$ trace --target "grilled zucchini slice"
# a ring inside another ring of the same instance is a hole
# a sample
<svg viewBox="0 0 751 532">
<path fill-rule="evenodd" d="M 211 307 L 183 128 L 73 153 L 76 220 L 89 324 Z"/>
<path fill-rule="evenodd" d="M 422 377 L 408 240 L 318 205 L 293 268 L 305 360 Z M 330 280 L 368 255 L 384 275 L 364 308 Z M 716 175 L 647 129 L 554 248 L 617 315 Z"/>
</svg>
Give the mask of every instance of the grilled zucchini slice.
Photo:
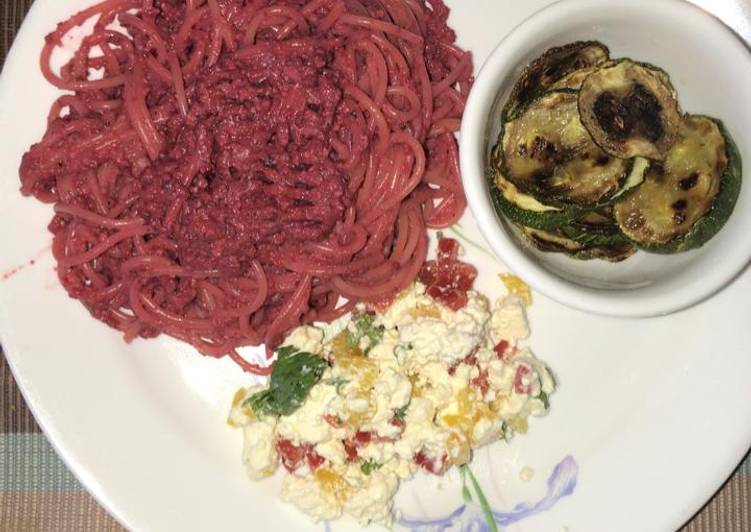
<svg viewBox="0 0 751 532">
<path fill-rule="evenodd" d="M 597 211 L 590 211 L 574 205 L 549 205 L 542 202 L 533 196 L 520 191 L 514 184 L 505 178 L 499 168 L 498 162 L 494 159 L 492 166 L 488 171 L 489 178 L 489 186 L 495 210 L 513 222 L 519 224 L 537 229 L 548 230 L 569 226 L 573 228 L 580 227 L 584 230 L 597 228 L 594 222 L 590 223 L 596 216 L 600 216 L 600 228 L 608 226 L 610 232 L 616 231 L 621 234 L 612 215 L 612 209 L 604 207 Z M 620 197 L 639 185 L 643 180 L 648 163 L 646 159 L 636 158 L 633 163 L 632 170 L 628 178 L 621 188 L 614 194 L 612 198 Z M 607 212 L 607 224 L 603 223 L 604 216 L 597 213 Z"/>
<path fill-rule="evenodd" d="M 596 143 L 609 155 L 625 159 L 638 156 L 659 160 L 663 159 L 675 140 L 681 117 L 674 89 L 664 71 L 653 69 L 648 65 L 625 59 L 607 64 L 589 75 L 584 81 L 579 92 L 579 110 L 582 122 Z"/>
<path fill-rule="evenodd" d="M 741 160 L 736 146 L 721 122 L 707 117 L 688 115 L 680 122 L 677 139 L 661 164 L 652 164 L 643 184 L 631 194 L 614 205 L 614 215 L 623 233 L 640 247 L 652 252 L 669 253 L 684 251 L 702 246 L 718 232 L 732 214 L 741 186 Z"/>
<path fill-rule="evenodd" d="M 581 215 L 581 211 L 574 207 L 558 207 L 544 204 L 532 196 L 522 192 L 512 183 L 503 177 L 502 173 L 496 169 L 490 171 L 494 176 L 489 184 L 495 210 L 513 222 L 522 225 L 544 230 L 550 230 L 558 228 L 567 224 Z"/>
<path fill-rule="evenodd" d="M 560 232 L 567 237 L 591 247 L 606 247 L 626 244 L 630 242 L 621 231 L 613 215 L 612 207 L 607 206 L 596 210 L 587 212 L 565 225 L 560 227 Z"/>
<path fill-rule="evenodd" d="M 596 71 L 600 67 L 594 66 L 574 71 L 565 76 L 551 85 L 550 90 L 580 90 L 584 81 L 588 76 Z"/>
<path fill-rule="evenodd" d="M 545 231 L 523 226 L 519 226 L 521 233 L 525 240 L 541 251 L 546 252 L 556 252 L 570 254 L 578 253 L 584 249 L 584 245 L 564 235 L 557 231 Z"/>
<path fill-rule="evenodd" d="M 569 237 L 560 231 L 545 231 L 527 227 L 519 227 L 520 231 L 524 239 L 534 247 L 544 252 L 553 252 L 564 253 L 573 258 L 581 260 L 601 259 L 613 262 L 619 262 L 631 256 L 636 250 L 635 246 L 628 241 L 606 245 L 583 243 Z"/>
<path fill-rule="evenodd" d="M 633 161 L 619 159 L 608 155 L 595 144 L 580 120 L 576 92 L 568 91 L 553 91 L 543 95 L 529 106 L 521 115 L 505 124 L 501 136 L 498 164 L 505 178 L 523 192 L 530 194 L 546 204 L 572 204 L 584 207 L 598 205 L 617 192 L 629 177 L 634 167 Z"/>
<path fill-rule="evenodd" d="M 550 48 L 525 68 L 514 86 L 503 111 L 503 118 L 504 122 L 515 118 L 533 101 L 541 94 L 546 91 L 555 83 L 573 72 L 602 64 L 609 60 L 609 49 L 601 43 L 594 41 L 580 41 L 560 47 Z"/>
<path fill-rule="evenodd" d="M 574 255 L 574 258 L 581 260 L 588 260 L 599 259 L 614 263 L 623 261 L 632 256 L 638 249 L 630 243 L 616 245 L 601 247 L 597 246 L 588 248 Z"/>
</svg>

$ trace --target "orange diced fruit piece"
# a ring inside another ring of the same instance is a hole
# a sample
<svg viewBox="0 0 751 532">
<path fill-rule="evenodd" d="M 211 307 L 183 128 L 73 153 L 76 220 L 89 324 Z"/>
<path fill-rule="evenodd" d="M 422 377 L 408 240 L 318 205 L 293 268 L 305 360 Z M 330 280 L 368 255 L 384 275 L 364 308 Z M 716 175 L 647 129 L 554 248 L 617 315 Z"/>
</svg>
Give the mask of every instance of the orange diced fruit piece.
<svg viewBox="0 0 751 532">
<path fill-rule="evenodd" d="M 532 297 L 530 288 L 522 279 L 510 273 L 504 273 L 499 275 L 500 280 L 502 281 L 509 293 L 519 296 L 526 305 L 530 305 L 532 302 Z"/>
<path fill-rule="evenodd" d="M 334 496 L 338 501 L 343 502 L 348 498 L 349 486 L 342 476 L 330 469 L 326 468 L 319 468 L 314 473 L 314 477 L 324 491 Z"/>
</svg>

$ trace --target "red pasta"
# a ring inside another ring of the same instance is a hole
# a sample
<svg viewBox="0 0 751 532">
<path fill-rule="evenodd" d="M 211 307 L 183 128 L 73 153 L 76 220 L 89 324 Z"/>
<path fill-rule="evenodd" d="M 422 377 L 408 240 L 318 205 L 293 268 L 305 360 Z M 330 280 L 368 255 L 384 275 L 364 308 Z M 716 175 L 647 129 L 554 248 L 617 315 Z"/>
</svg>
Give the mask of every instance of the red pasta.
<svg viewBox="0 0 751 532">
<path fill-rule="evenodd" d="M 414 280 L 425 261 L 428 244 L 427 229 L 451 226 L 465 210 L 455 139 L 473 74 L 471 55 L 454 45 L 455 34 L 447 27 L 448 8 L 439 0 L 107 0 L 72 16 L 47 37 L 40 60 L 47 81 L 68 92 L 52 105 L 46 135 L 25 154 L 20 168 L 21 192 L 56 205 L 50 226 L 59 278 L 71 297 L 79 299 L 94 317 L 124 332 L 126 340 L 167 334 L 187 342 L 211 357 L 228 356 L 248 372 L 265 373 L 270 369 L 244 361 L 237 348 L 264 343 L 269 353 L 288 330 L 302 323 L 335 319 L 358 303 L 386 300 Z M 72 29 L 94 18 L 95 24 L 70 61 L 56 73 L 49 64 L 53 53 Z"/>
</svg>

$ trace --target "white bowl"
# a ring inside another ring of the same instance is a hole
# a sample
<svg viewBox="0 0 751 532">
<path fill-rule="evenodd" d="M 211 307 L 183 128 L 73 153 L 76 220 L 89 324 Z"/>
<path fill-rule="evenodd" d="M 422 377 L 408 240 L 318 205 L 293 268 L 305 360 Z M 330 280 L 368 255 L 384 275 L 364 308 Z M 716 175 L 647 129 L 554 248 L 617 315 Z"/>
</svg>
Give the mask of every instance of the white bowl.
<svg viewBox="0 0 751 532">
<path fill-rule="evenodd" d="M 597 314 L 630 317 L 644 317 L 671 313 L 703 300 L 731 282 L 747 265 L 751 257 L 751 188 L 746 170 L 751 164 L 751 54 L 739 37 L 712 15 L 683 0 L 562 0 L 536 13 L 514 29 L 494 50 L 480 71 L 466 105 L 461 132 L 460 159 L 464 185 L 471 210 L 482 232 L 494 251 L 509 268 L 542 293 L 566 305 Z M 744 182 L 734 213 L 723 229 L 701 249 L 673 255 L 658 255 L 639 252 L 625 261 L 615 264 L 599 261 L 579 261 L 559 254 L 539 252 L 521 244 L 513 234 L 507 223 L 493 208 L 486 173 L 489 154 L 499 134 L 501 110 L 514 82 L 523 68 L 547 49 L 580 40 L 598 40 L 609 46 L 612 58 L 629 57 L 661 66 L 669 73 L 678 93 L 680 106 L 687 112 L 710 115 L 723 121 L 735 140 L 744 161 Z"/>
</svg>

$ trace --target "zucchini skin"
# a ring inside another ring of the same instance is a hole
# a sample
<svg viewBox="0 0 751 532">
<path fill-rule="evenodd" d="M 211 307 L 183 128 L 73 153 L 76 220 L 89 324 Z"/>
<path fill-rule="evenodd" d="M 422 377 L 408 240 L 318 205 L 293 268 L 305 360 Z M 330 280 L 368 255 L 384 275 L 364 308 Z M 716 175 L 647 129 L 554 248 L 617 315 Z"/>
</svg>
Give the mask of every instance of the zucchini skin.
<svg viewBox="0 0 751 532">
<path fill-rule="evenodd" d="M 681 112 L 677 97 L 677 93 L 666 71 L 650 64 L 625 57 L 609 61 L 586 79 L 580 91 L 578 104 L 582 122 L 596 144 L 609 155 L 620 158 L 640 156 L 657 160 L 664 160 L 665 154 L 674 141 L 681 116 Z M 647 86 L 659 103 L 662 135 L 658 140 L 651 140 L 645 145 L 635 146 L 636 139 L 631 137 L 624 139 L 614 139 L 600 124 L 595 112 L 595 103 L 597 99 L 592 96 L 598 93 L 597 89 L 591 90 L 587 85 L 593 83 L 598 75 L 606 70 L 614 70 L 622 67 L 643 69 L 654 79 L 639 79 L 638 84 L 643 87 Z M 670 94 L 664 98 L 658 98 L 659 89 L 663 89 L 663 95 Z M 653 87 L 649 87 L 651 81 L 655 82 Z"/>
<path fill-rule="evenodd" d="M 504 216 L 510 221 L 516 225 L 542 231 L 558 231 L 560 235 L 587 247 L 599 247 L 622 246 L 631 242 L 621 231 L 618 225 L 615 221 L 602 228 L 588 228 L 578 222 L 592 210 L 569 207 L 563 210 L 538 212 L 522 208 L 507 199 L 501 192 L 496 184 L 495 180 L 504 178 L 496 173 L 494 178 L 493 173 L 488 171 L 488 184 L 490 188 L 493 205 L 497 213 Z"/>
<path fill-rule="evenodd" d="M 582 242 L 572 238 L 560 231 L 555 232 L 539 231 L 519 225 L 520 238 L 536 249 L 546 253 L 562 253 L 573 259 L 580 260 L 590 260 L 599 259 L 611 262 L 619 262 L 631 256 L 636 251 L 636 247 L 627 240 L 613 241 L 609 243 L 604 241 L 600 242 L 593 240 Z"/>
<path fill-rule="evenodd" d="M 625 198 L 637 188 L 641 182 L 627 190 L 620 189 L 616 191 L 599 204 L 592 206 L 586 206 L 564 201 L 549 201 L 549 197 L 542 198 L 535 194 L 528 194 L 542 203 L 560 210 L 534 211 L 523 208 L 506 198 L 497 184 L 498 180 L 509 181 L 504 178 L 501 170 L 502 162 L 500 143 L 494 147 L 490 165 L 486 170 L 487 182 L 491 195 L 493 206 L 497 213 L 504 216 L 514 223 L 539 230 L 548 230 L 563 229 L 565 233 L 575 239 L 581 239 L 585 241 L 593 241 L 593 245 L 620 245 L 630 242 L 622 234 L 617 224 L 613 221 L 613 231 L 606 234 L 600 231 L 589 231 L 576 227 L 575 222 L 589 212 L 613 203 L 613 195 L 618 199 Z M 643 181 L 648 165 L 642 171 L 641 180 Z M 637 163 L 635 158 L 631 166 Z"/>
<path fill-rule="evenodd" d="M 598 208 L 612 203 L 624 193 L 624 188 L 636 166 L 636 160 L 644 158 L 634 157 L 629 160 L 625 160 L 627 167 L 616 188 L 594 201 L 570 198 L 567 193 L 547 190 L 529 183 L 521 184 L 511 179 L 503 178 L 511 182 L 524 193 L 534 198 L 543 204 L 563 210 L 569 210 L 577 213 Z M 506 132 L 508 121 L 504 120 L 495 146 L 492 151 L 492 163 L 501 175 L 510 175 L 503 149 L 503 143 Z M 520 117 L 526 112 L 528 108 L 540 99 L 557 94 L 577 95 L 579 91 L 575 89 L 563 88 L 543 91 L 534 99 L 528 102 L 524 108 L 519 110 L 516 118 Z M 641 184 L 649 166 L 641 170 Z M 600 149 L 598 145 L 593 141 L 594 149 Z M 541 227 L 532 226 L 539 229 L 544 229 Z"/>
<path fill-rule="evenodd" d="M 634 245 L 647 252 L 658 254 L 673 254 L 700 248 L 715 236 L 727 222 L 735 208 L 742 184 L 742 159 L 739 151 L 732 137 L 722 121 L 713 117 L 703 116 L 716 123 L 725 141 L 725 150 L 727 158 L 727 166 L 721 178 L 720 185 L 720 190 L 714 200 L 711 210 L 696 222 L 688 233 L 665 244 L 646 244 L 634 241 Z"/>
<path fill-rule="evenodd" d="M 590 203 L 585 203 L 575 202 L 563 194 L 546 194 L 537 190 L 531 190 L 530 195 L 534 196 L 537 200 L 554 207 L 565 208 L 572 206 L 576 206 L 579 212 L 586 212 L 610 205 L 637 189 L 639 185 L 634 186 L 629 189 L 624 191 L 624 187 L 634 169 L 637 157 L 627 160 L 629 165 L 617 188 L 604 196 L 598 201 Z M 648 166 L 643 169 L 640 183 L 643 182 Z"/>
<path fill-rule="evenodd" d="M 504 216 L 514 223 L 540 230 L 553 230 L 564 226 L 582 215 L 583 211 L 579 208 L 567 206 L 558 211 L 552 211 L 538 212 L 524 209 L 506 199 L 496 184 L 496 178 L 503 178 L 495 168 L 490 168 L 486 173 L 488 177 L 488 184 L 493 205 L 497 213 Z"/>
<path fill-rule="evenodd" d="M 578 260 L 591 260 L 598 259 L 607 261 L 613 263 L 624 261 L 631 256 L 637 251 L 636 247 L 630 244 L 615 244 L 611 246 L 596 246 L 568 255 Z"/>
<path fill-rule="evenodd" d="M 680 112 L 682 113 L 678 96 L 677 91 L 673 85 L 669 73 L 664 69 L 651 63 L 644 61 L 640 61 L 628 56 L 611 59 L 606 63 L 599 66 L 603 68 L 614 65 L 619 62 L 628 61 L 651 71 L 668 89 L 676 100 Z"/>
<path fill-rule="evenodd" d="M 570 223 L 561 227 L 560 231 L 569 238 L 587 246 L 599 247 L 622 246 L 632 242 L 615 226 L 614 230 L 610 231 L 586 230 L 581 229 Z"/>
<path fill-rule="evenodd" d="M 610 55 L 608 47 L 599 41 L 579 41 L 558 47 L 550 48 L 526 66 L 517 80 L 502 111 L 502 121 L 506 122 L 519 116 L 531 102 L 536 99 L 557 81 L 576 70 L 572 65 L 552 76 L 543 71 L 550 66 L 549 61 L 555 61 L 558 56 L 566 57 L 568 52 L 576 53 L 589 47 L 599 49 L 603 56 L 601 61 L 597 61 L 585 66 L 597 66 L 608 60 Z M 562 62 L 565 66 L 565 58 Z"/>
<path fill-rule="evenodd" d="M 604 50 L 606 59 L 595 62 L 590 68 L 594 71 L 627 61 L 648 70 L 659 82 L 658 94 L 670 93 L 677 109 L 678 124 L 685 116 L 669 74 L 664 69 L 649 63 L 628 58 L 609 59 L 608 47 L 595 41 L 587 41 L 549 50 L 525 69 L 508 99 L 501 115 L 502 127 L 485 172 L 494 211 L 520 230 L 534 230 L 548 233 L 548 237 L 540 241 L 552 242 L 553 237 L 568 244 L 565 249 L 544 249 L 534 244 L 528 237 L 517 234 L 520 239 L 546 252 L 561 252 L 574 259 L 584 260 L 599 259 L 617 262 L 626 259 L 638 250 L 656 254 L 673 254 L 700 248 L 719 233 L 734 211 L 742 185 L 742 158 L 733 138 L 721 120 L 708 116 L 698 115 L 716 124 L 725 142 L 726 167 L 719 180 L 719 191 L 716 182 L 712 185 L 715 195 L 708 210 L 683 234 L 666 243 L 647 243 L 636 240 L 637 235 L 627 236 L 616 220 L 606 221 L 600 226 L 589 226 L 581 221 L 587 214 L 620 204 L 639 189 L 647 176 L 648 165 L 638 181 L 634 163 L 640 156 L 629 158 L 631 163 L 624 179 L 617 188 L 594 200 L 594 195 L 588 193 L 585 200 L 566 197 L 562 187 L 545 189 L 534 183 L 517 183 L 514 174 L 510 180 L 503 149 L 503 141 L 508 123 L 524 114 L 534 102 L 550 93 L 582 94 L 572 85 L 555 86 L 564 78 L 578 72 L 573 69 L 561 77 L 535 70 L 551 51 L 559 52 L 569 47 L 594 46 Z M 716 133 L 712 133 L 713 145 L 721 150 Z M 514 185 L 516 189 L 497 184 L 499 179 Z M 652 202 L 659 207 L 663 202 L 658 194 Z M 533 88 L 528 83 L 536 79 L 544 82 Z M 593 137 L 594 144 L 607 152 L 597 140 Z M 581 117 L 581 100 L 577 100 L 579 111 Z M 654 157 L 659 161 L 665 157 Z M 680 232 L 686 231 L 686 224 Z"/>
</svg>

